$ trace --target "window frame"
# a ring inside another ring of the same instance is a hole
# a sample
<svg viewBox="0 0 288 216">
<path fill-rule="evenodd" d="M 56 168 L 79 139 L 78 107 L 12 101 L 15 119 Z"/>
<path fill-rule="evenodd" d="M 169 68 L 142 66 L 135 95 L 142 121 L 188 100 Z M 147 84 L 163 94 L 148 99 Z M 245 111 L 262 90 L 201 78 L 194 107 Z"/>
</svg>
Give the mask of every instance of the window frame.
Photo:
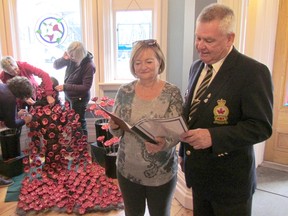
<svg viewBox="0 0 288 216">
<path fill-rule="evenodd" d="M 91 96 L 104 96 L 106 91 L 116 91 L 120 85 L 127 82 L 127 80 L 113 80 L 113 69 L 112 64 L 114 52 L 112 52 L 116 43 L 115 29 L 113 25 L 114 21 L 114 11 L 119 9 L 134 10 L 141 5 L 141 9 L 153 9 L 154 13 L 153 20 L 153 36 L 159 43 L 165 56 L 167 52 L 167 24 L 168 0 L 87 0 L 78 0 L 81 8 L 82 41 L 94 56 L 94 60 L 96 67 L 96 72 L 94 78 L 93 86 L 91 88 Z M 16 33 L 17 29 L 17 17 L 16 8 L 17 0 L 2 0 L 0 3 L 1 16 L 0 27 L 1 34 L 0 45 L 2 55 L 12 55 L 17 59 L 21 60 L 19 45 L 19 35 Z M 166 79 L 166 70 L 161 74 L 161 78 Z"/>
<path fill-rule="evenodd" d="M 153 21 L 153 28 L 152 32 L 153 36 L 159 43 L 165 56 L 166 56 L 167 52 L 167 22 L 168 4 L 168 0 L 137 0 L 137 4 L 134 0 L 121 0 L 121 4 L 119 0 L 98 0 L 98 12 L 99 28 L 105 30 L 99 33 L 99 60 L 102 64 L 99 67 L 99 78 L 98 82 L 99 90 L 99 95 L 103 96 L 105 92 L 114 91 L 118 89 L 121 84 L 130 82 L 126 80 L 114 80 L 113 71 L 113 65 L 112 63 L 114 56 L 115 51 L 111 52 L 116 49 L 117 40 L 116 35 L 116 11 L 135 10 L 152 10 L 154 16 L 152 17 Z M 161 75 L 161 79 L 166 79 L 166 70 Z"/>
</svg>

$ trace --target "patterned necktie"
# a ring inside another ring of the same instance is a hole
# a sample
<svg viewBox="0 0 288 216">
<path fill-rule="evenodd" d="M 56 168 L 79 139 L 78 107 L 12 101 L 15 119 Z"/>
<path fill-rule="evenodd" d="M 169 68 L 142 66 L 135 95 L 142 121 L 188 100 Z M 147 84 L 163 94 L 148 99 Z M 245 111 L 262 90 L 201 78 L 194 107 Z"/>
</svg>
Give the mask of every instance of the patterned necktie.
<svg viewBox="0 0 288 216">
<path fill-rule="evenodd" d="M 205 76 L 198 89 L 193 100 L 192 99 L 189 115 L 189 121 L 191 120 L 192 116 L 197 109 L 197 108 L 200 103 L 200 99 L 201 97 L 204 93 L 208 87 L 208 85 L 212 77 L 213 71 L 213 66 L 211 65 L 207 65 L 208 67 L 208 69 Z"/>
</svg>

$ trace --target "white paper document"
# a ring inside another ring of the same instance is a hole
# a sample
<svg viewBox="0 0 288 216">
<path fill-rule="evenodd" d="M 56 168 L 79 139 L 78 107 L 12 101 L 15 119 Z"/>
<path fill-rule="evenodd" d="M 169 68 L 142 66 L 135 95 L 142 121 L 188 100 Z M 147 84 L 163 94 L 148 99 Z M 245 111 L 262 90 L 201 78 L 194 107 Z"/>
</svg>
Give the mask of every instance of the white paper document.
<svg viewBox="0 0 288 216">
<path fill-rule="evenodd" d="M 157 119 L 143 119 L 139 121 L 134 125 L 132 126 L 127 123 L 117 116 L 103 108 L 104 107 L 99 106 L 102 110 L 106 112 L 116 124 L 120 126 L 120 128 L 126 131 L 133 132 L 144 139 L 152 143 L 156 144 L 155 137 L 170 137 L 176 139 L 178 139 L 180 134 L 188 130 L 187 126 L 182 116 L 174 117 L 175 118 Z"/>
</svg>

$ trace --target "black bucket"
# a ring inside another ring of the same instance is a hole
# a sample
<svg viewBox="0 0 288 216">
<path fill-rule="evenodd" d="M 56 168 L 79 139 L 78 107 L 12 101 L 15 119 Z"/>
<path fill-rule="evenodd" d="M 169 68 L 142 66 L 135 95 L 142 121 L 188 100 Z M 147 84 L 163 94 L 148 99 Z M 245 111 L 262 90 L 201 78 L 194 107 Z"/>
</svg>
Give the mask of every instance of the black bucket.
<svg viewBox="0 0 288 216">
<path fill-rule="evenodd" d="M 116 161 L 117 155 L 115 154 L 107 154 L 105 158 L 105 172 L 106 176 L 110 177 L 109 178 L 115 179 L 117 178 L 116 169 L 117 171 L 116 165 Z"/>
<path fill-rule="evenodd" d="M 98 145 L 98 142 L 94 142 L 96 143 L 91 144 L 91 149 L 92 161 L 95 162 L 104 168 L 105 168 L 105 157 L 107 153 L 106 149 L 103 147 Z"/>
<path fill-rule="evenodd" d="M 3 160 L 5 161 L 9 159 L 17 157 L 21 155 L 20 140 L 21 129 L 14 128 L 12 129 L 8 129 L 0 132 L 0 140 L 1 144 L 2 156 Z"/>
<path fill-rule="evenodd" d="M 108 119 L 97 119 L 95 122 L 96 139 L 101 136 L 104 136 L 105 137 L 103 141 L 105 142 L 105 141 L 110 139 L 114 136 L 108 131 L 110 130 L 103 130 L 101 127 L 106 124 L 108 123 Z M 100 147 L 104 147 L 102 143 L 102 142 L 97 141 L 98 146 Z"/>
</svg>

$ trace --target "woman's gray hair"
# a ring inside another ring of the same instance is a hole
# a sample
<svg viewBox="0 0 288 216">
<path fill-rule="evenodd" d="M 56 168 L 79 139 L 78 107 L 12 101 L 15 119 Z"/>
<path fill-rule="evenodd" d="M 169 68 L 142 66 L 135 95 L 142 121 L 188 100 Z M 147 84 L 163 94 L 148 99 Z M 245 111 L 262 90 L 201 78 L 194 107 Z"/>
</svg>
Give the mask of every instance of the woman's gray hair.
<svg viewBox="0 0 288 216">
<path fill-rule="evenodd" d="M 16 66 L 17 66 L 17 64 L 15 60 L 12 56 L 4 56 L 1 60 L 1 67 L 6 73 L 10 67 L 11 69 L 11 63 Z"/>
<path fill-rule="evenodd" d="M 87 53 L 87 51 L 83 44 L 84 43 L 82 43 L 78 41 L 75 41 L 73 42 L 68 46 L 67 51 L 69 55 L 72 53 L 73 53 L 74 60 L 79 64 L 80 64 L 82 60 L 86 57 Z"/>
<path fill-rule="evenodd" d="M 235 33 L 235 17 L 234 13 L 232 9 L 224 5 L 215 3 L 207 6 L 202 10 L 197 19 L 197 23 L 201 23 L 210 22 L 215 20 L 219 20 L 220 22 L 220 28 L 223 33 L 228 33 L 226 34 Z"/>
</svg>

